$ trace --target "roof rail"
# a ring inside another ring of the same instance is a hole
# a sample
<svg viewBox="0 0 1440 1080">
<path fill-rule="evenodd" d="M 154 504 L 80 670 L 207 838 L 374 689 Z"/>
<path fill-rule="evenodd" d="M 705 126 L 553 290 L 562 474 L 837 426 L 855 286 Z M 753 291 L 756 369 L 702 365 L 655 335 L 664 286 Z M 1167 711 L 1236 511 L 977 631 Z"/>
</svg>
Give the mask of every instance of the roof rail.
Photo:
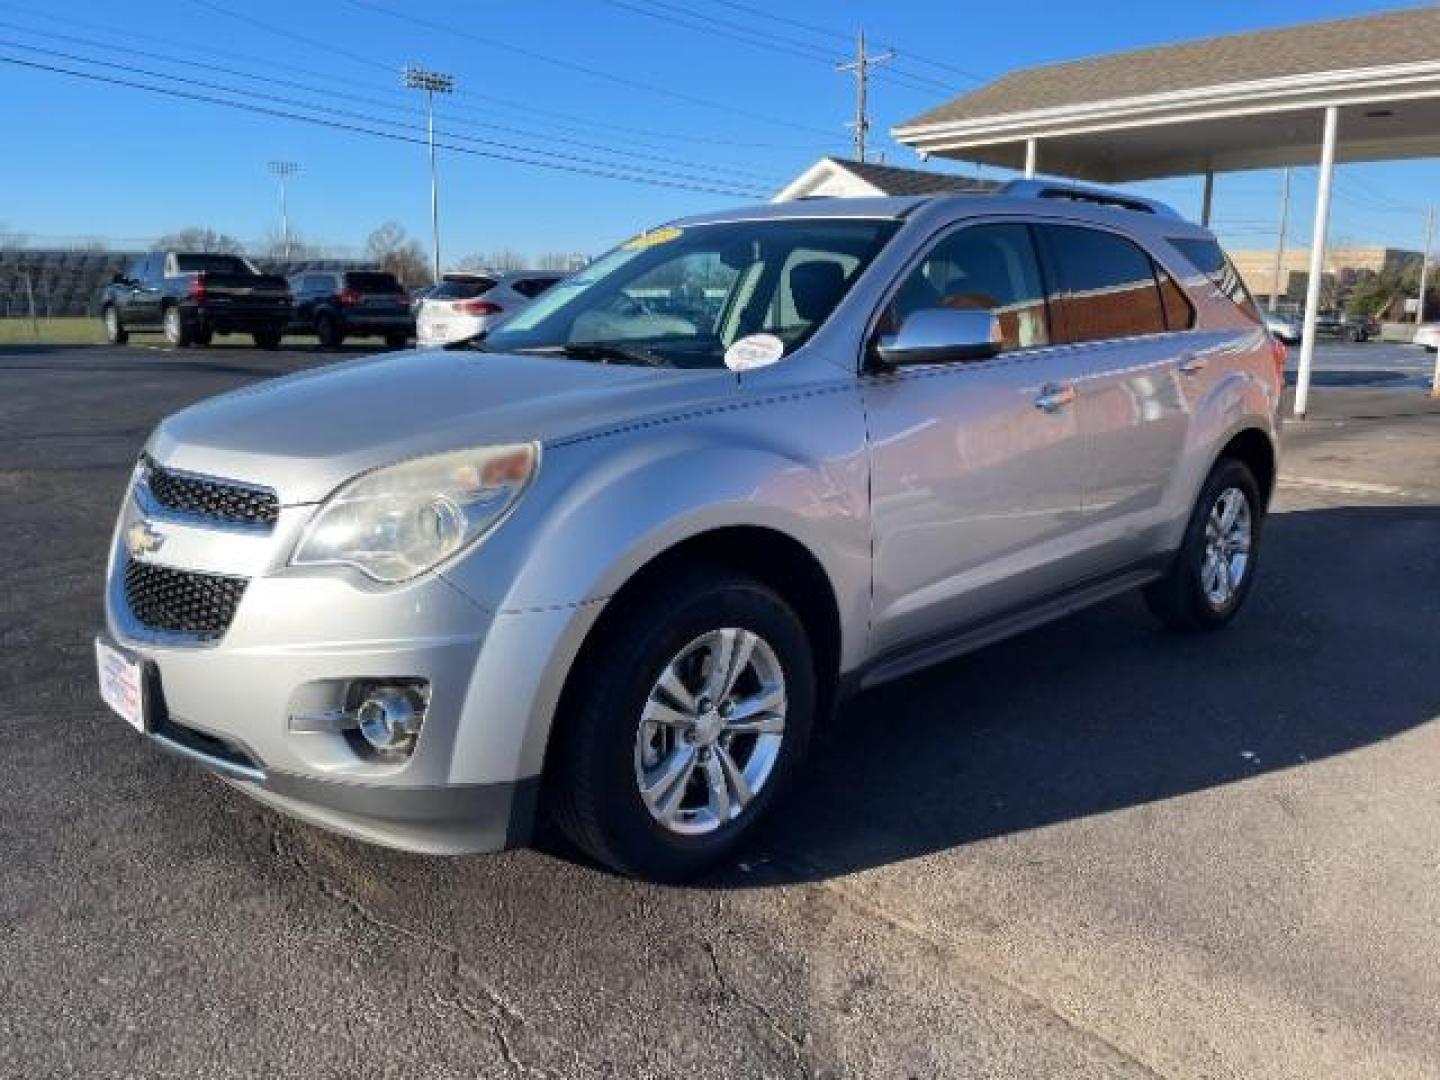
<svg viewBox="0 0 1440 1080">
<path fill-rule="evenodd" d="M 1172 207 L 1162 202 L 1098 187 L 1070 183 L 1027 179 L 1014 179 L 1005 184 L 998 193 L 1012 197 L 1060 199 L 1089 203 L 1179 219 L 1181 215 Z"/>
</svg>

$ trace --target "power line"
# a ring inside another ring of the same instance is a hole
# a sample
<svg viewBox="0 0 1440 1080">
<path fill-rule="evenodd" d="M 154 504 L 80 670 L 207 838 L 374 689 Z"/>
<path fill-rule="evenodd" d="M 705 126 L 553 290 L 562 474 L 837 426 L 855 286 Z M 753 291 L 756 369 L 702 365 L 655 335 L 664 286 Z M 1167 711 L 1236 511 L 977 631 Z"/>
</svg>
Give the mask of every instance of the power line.
<svg viewBox="0 0 1440 1080">
<path fill-rule="evenodd" d="M 548 65 L 628 87 L 649 94 L 667 97 L 692 105 L 771 125 L 781 126 L 828 138 L 832 133 L 817 127 L 739 108 L 734 105 L 689 94 L 673 88 L 649 83 L 567 60 L 511 43 L 481 36 L 455 25 L 432 21 L 410 13 L 393 10 L 367 0 L 344 0 L 352 6 L 394 19 L 424 27 L 429 30 L 471 41 L 490 49 L 512 53 Z"/>
<path fill-rule="evenodd" d="M 456 96 L 466 101 L 484 102 L 485 109 L 452 104 L 451 111 L 489 117 L 495 108 L 522 114 L 529 121 L 548 116 L 562 122 L 559 129 L 592 133 L 597 128 L 624 134 L 615 141 L 650 146 L 668 147 L 678 142 L 752 149 L 813 152 L 822 148 L 820 144 L 780 144 L 643 128 L 561 110 L 466 88 L 458 91 Z M 94 19 L 81 24 L 94 32 L 181 49 L 193 56 L 216 56 L 266 68 L 315 76 L 315 68 L 223 49 L 211 45 L 141 33 Z M 11 23 L 10 28 L 27 34 L 61 40 L 218 71 L 258 81 L 265 80 L 296 88 L 302 85 L 268 76 L 223 69 L 211 63 L 165 56 L 115 44 L 46 31 Z M 76 20 L 11 2 L 0 4 L 12 16 L 76 27 Z M 390 88 L 328 72 L 323 75 L 330 83 L 401 96 Z M 387 71 L 387 81 L 398 67 L 370 58 L 361 58 L 370 66 Z M 532 132 L 538 137 L 598 148 L 595 144 L 562 139 L 546 131 Z M 507 127 L 488 121 L 473 124 L 518 134 L 527 134 L 526 130 Z M 353 97 L 379 107 L 409 111 L 408 107 Z M 727 165 L 710 166 L 739 174 L 750 171 Z"/>
<path fill-rule="evenodd" d="M 94 82 L 146 91 L 170 97 L 210 104 L 261 115 L 292 120 L 330 129 L 373 136 L 397 142 L 424 146 L 424 139 L 418 136 L 380 130 L 360 124 L 322 118 L 290 110 L 161 86 L 7 56 L 0 56 L 0 62 L 32 70 L 48 72 Z M 591 167 L 558 160 L 539 160 L 516 153 L 438 142 L 437 147 L 458 153 L 516 164 L 535 166 L 564 172 L 668 188 L 750 198 L 764 197 L 758 193 L 719 185 L 667 180 L 651 174 L 639 174 L 621 171 L 617 166 Z"/>
<path fill-rule="evenodd" d="M 437 112 L 438 117 L 454 121 L 465 127 L 491 130 L 595 150 L 613 156 L 677 166 L 694 171 L 720 171 L 778 186 L 780 182 L 775 177 L 752 171 L 630 151 L 621 151 L 605 145 L 486 121 L 468 121 Z M 331 96 L 325 88 L 312 85 L 147 51 L 127 48 L 72 35 L 36 31 L 0 20 L 0 27 L 8 27 L 33 36 L 77 43 L 85 46 L 181 65 L 327 97 Z M 410 107 L 394 102 L 350 94 L 346 100 L 411 116 L 414 112 Z M 199 80 L 193 82 L 204 87 L 238 93 L 249 92 Z M 51 51 L 63 58 L 101 64 L 105 62 L 62 52 Z M 308 105 L 320 111 L 334 111 L 342 115 L 358 115 L 346 110 L 334 110 L 324 105 Z M 183 81 L 183 77 L 162 72 L 146 72 L 154 77 L 175 79 Z M 14 47 L 29 49 L 37 48 L 17 43 Z M 536 153 L 554 153 L 540 148 Z"/>
</svg>

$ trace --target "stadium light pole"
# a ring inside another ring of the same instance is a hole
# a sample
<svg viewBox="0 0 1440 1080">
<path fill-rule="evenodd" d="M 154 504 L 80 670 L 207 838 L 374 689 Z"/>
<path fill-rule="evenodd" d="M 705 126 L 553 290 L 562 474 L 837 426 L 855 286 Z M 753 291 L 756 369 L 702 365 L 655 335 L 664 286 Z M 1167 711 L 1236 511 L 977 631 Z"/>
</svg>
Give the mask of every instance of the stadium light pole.
<svg viewBox="0 0 1440 1080">
<path fill-rule="evenodd" d="M 268 170 L 277 177 L 279 183 L 280 205 L 282 220 L 282 233 L 284 249 L 284 255 L 287 260 L 291 257 L 291 242 L 286 195 L 287 180 L 299 173 L 300 167 L 298 163 L 286 160 L 273 160 L 268 163 Z"/>
<path fill-rule="evenodd" d="M 433 279 L 438 282 L 440 278 L 440 251 L 438 221 L 438 187 L 434 133 L 433 99 L 436 93 L 452 93 L 454 88 L 454 79 L 452 75 L 428 70 L 407 64 L 403 72 L 403 83 L 406 88 L 424 91 L 426 96 L 427 128 L 431 185 L 432 248 L 433 254 Z"/>
</svg>

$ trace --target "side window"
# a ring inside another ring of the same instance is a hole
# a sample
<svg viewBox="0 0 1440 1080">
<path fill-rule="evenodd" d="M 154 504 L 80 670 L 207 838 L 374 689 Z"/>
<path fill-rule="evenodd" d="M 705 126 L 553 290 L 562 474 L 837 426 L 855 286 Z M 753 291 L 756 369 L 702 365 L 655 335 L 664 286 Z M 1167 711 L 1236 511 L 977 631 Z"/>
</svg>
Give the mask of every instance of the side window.
<svg viewBox="0 0 1440 1080">
<path fill-rule="evenodd" d="M 1160 290 L 1166 325 L 1172 331 L 1191 329 L 1195 324 L 1195 309 L 1181 287 L 1164 268 L 1155 263 L 1153 267 Z"/>
<path fill-rule="evenodd" d="M 1160 333 L 1166 329 L 1166 318 L 1151 258 L 1131 241 L 1115 234 L 1083 226 L 1045 225 L 1039 228 L 1045 239 L 1048 262 L 1052 270 L 1052 300 L 1060 335 L 1068 344 Z"/>
<path fill-rule="evenodd" d="M 147 261 L 147 257 L 141 256 L 131 260 L 126 270 L 126 276 L 131 282 L 140 283 L 144 281 Z"/>
<path fill-rule="evenodd" d="M 993 311 L 998 316 L 1004 351 L 1045 345 L 1051 342 L 1045 295 L 1028 227 L 1022 224 L 997 224 L 964 227 L 938 242 L 900 286 L 882 323 L 882 328 L 893 333 L 910 313 L 923 308 L 945 308 Z"/>
<path fill-rule="evenodd" d="M 145 284 L 153 286 L 158 285 L 162 282 L 164 274 L 164 267 L 166 256 L 162 253 L 152 253 L 147 259 L 143 276 Z"/>
<path fill-rule="evenodd" d="M 1227 297 L 1248 317 L 1257 323 L 1262 321 L 1259 311 L 1238 272 L 1215 240 L 1207 238 L 1170 238 L 1169 242 L 1202 272 L 1206 275 L 1218 290 Z"/>
</svg>

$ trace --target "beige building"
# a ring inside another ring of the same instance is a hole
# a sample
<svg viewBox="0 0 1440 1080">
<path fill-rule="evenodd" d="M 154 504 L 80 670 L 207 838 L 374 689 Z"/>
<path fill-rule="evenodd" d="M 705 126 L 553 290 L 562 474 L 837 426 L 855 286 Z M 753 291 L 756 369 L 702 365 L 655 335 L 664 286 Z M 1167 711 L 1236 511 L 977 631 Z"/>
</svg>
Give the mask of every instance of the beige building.
<svg viewBox="0 0 1440 1080">
<path fill-rule="evenodd" d="M 1402 268 L 1409 264 L 1419 265 L 1421 258 L 1420 252 L 1377 246 L 1330 248 L 1325 255 L 1325 285 L 1330 288 L 1346 289 L 1363 273 Z M 1275 250 L 1262 251 L 1231 251 L 1231 260 L 1254 296 L 1269 298 L 1275 278 Z M 1280 280 L 1280 296 L 1297 302 L 1303 298 L 1310 255 L 1309 248 L 1287 248 L 1284 254 Z"/>
</svg>

